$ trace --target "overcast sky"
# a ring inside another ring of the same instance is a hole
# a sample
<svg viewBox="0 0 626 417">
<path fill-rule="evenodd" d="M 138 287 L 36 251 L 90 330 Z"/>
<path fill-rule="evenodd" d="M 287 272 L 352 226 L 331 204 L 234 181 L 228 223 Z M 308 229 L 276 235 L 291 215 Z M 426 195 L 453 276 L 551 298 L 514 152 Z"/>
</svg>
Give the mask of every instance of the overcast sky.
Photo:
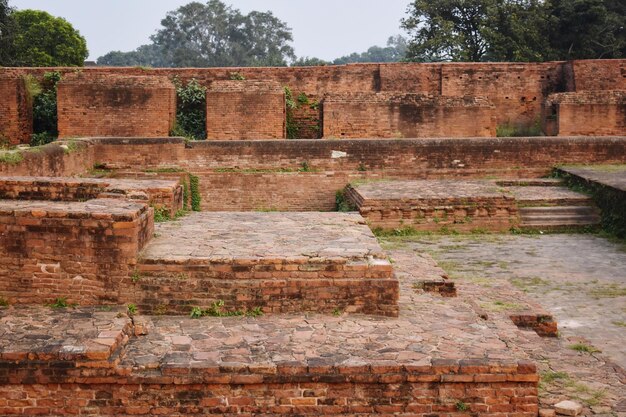
<svg viewBox="0 0 626 417">
<path fill-rule="evenodd" d="M 294 46 L 297 56 L 313 56 L 328 60 L 354 52 L 361 52 L 373 45 L 384 46 L 388 37 L 403 33 L 399 26 L 400 20 L 404 15 L 410 0 L 318 0 L 314 1 L 294 0 L 223 0 L 228 4 L 246 13 L 252 10 L 269 11 L 293 28 Z M 149 43 L 149 36 L 156 31 L 167 12 L 192 1 L 190 0 L 10 0 L 9 4 L 19 9 L 33 8 L 47 11 L 53 15 L 66 18 L 87 39 L 91 61 L 112 50 L 130 51 L 143 44 Z"/>
</svg>

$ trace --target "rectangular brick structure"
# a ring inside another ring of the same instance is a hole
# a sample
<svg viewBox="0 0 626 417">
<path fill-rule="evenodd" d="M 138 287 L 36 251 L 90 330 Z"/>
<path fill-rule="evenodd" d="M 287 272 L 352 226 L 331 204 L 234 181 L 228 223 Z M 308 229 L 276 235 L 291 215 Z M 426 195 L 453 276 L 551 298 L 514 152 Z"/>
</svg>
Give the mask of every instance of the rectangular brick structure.
<svg viewBox="0 0 626 417">
<path fill-rule="evenodd" d="M 308 311 L 331 312 L 337 309 L 355 313 L 366 313 L 394 316 L 398 314 L 398 282 L 393 275 L 392 266 L 360 215 L 339 213 L 223 213 L 195 213 L 180 220 L 157 225 L 157 237 L 144 250 L 137 266 L 138 279 L 126 292 L 129 302 L 134 302 L 144 311 L 164 311 L 189 313 L 193 306 L 207 308 L 216 302 L 223 301 L 225 311 L 261 309 L 268 313 Z"/>
<path fill-rule="evenodd" d="M 410 228 L 417 230 L 436 231 L 447 229 L 461 231 L 483 230 L 505 231 L 518 224 L 518 210 L 513 196 L 504 189 L 499 188 L 494 182 L 476 180 L 472 181 L 444 180 L 425 180 L 421 181 L 385 181 L 362 184 L 348 187 L 346 197 L 359 211 L 372 227 L 385 229 Z"/>
<path fill-rule="evenodd" d="M 585 136 L 602 135 L 626 135 L 626 91 L 614 90 L 612 91 L 587 91 L 552 94 L 547 98 L 545 107 L 547 123 L 553 123 L 552 132 L 560 136 L 570 136 L 581 135 Z M 578 122 L 584 119 L 584 123 Z"/>
<path fill-rule="evenodd" d="M 23 200 L 78 201 L 100 198 L 122 198 L 144 202 L 158 209 L 165 208 L 172 217 L 183 208 L 183 188 L 178 181 L 152 179 L 148 180 L 79 178 L 61 177 L 19 177 L 0 177 L 0 199 Z"/>
<path fill-rule="evenodd" d="M 282 139 L 286 137 L 286 113 L 284 88 L 277 82 L 265 81 L 230 80 L 232 81 L 217 81 L 213 82 L 207 92 L 207 138 L 223 140 L 259 139 Z"/>
<path fill-rule="evenodd" d="M 439 310 L 442 306 L 414 303 L 419 311 L 399 319 L 358 316 L 293 315 L 251 318 L 205 318 L 197 320 L 181 317 L 129 317 L 116 309 L 106 312 L 83 308 L 62 310 L 41 307 L 0 310 L 0 334 L 11 334 L 0 339 L 0 413 L 4 416 L 32 415 L 57 416 L 84 414 L 103 416 L 122 415 L 232 415 L 247 414 L 316 416 L 404 414 L 420 417 L 460 413 L 459 409 L 489 417 L 532 417 L 538 414 L 537 366 L 523 357 L 517 359 L 492 329 L 476 323 L 479 318 L 462 307 L 454 313 L 453 328 L 442 329 L 441 318 L 428 310 Z"/>
<path fill-rule="evenodd" d="M 349 94 L 327 95 L 323 102 L 323 138 L 364 138 L 368 137 L 387 138 L 451 137 L 484 137 L 495 136 L 496 125 L 493 106 L 486 98 L 476 97 L 446 97 L 399 93 L 347 93 Z"/>
<path fill-rule="evenodd" d="M 174 85 L 165 77 L 112 75 L 104 77 L 87 77 L 82 74 L 67 75 L 58 83 L 58 119 L 59 137 L 63 138 L 97 136 L 152 137 L 168 136 L 174 125 L 176 113 L 176 94 Z"/>
<path fill-rule="evenodd" d="M 0 73 L 0 145 L 13 145 L 25 143 L 29 143 L 32 132 L 33 125 L 32 114 L 32 99 L 28 97 L 23 77 L 16 75 Z"/>
<path fill-rule="evenodd" d="M 130 275 L 138 253 L 153 234 L 153 209 L 144 204 L 115 199 L 99 199 L 80 202 L 22 201 L 0 200 L 0 294 L 12 303 L 29 304 L 47 304 L 60 297 L 65 298 L 71 303 L 96 304 L 119 301 L 120 283 Z"/>
</svg>

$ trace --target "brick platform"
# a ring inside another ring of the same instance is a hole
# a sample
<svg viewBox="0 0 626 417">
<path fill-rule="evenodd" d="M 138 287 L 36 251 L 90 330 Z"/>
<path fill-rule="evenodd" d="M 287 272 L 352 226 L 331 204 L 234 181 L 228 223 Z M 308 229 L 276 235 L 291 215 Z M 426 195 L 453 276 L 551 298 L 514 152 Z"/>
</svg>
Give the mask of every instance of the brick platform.
<svg viewBox="0 0 626 417">
<path fill-rule="evenodd" d="M 517 209 L 514 198 L 504 188 L 496 186 L 495 182 L 477 180 L 471 181 L 430 180 L 426 181 L 380 181 L 351 186 L 346 190 L 346 196 L 374 228 L 378 227 L 386 229 L 409 227 L 419 230 L 439 230 L 443 227 L 449 227 L 455 230 L 468 231 L 479 229 L 494 230 L 507 230 L 517 224 Z"/>
<path fill-rule="evenodd" d="M 414 275 L 407 274 L 401 279 L 400 318 L 348 315 L 291 314 L 253 318 L 238 317 L 193 319 L 181 317 L 133 317 L 134 328 L 127 329 L 128 319 L 116 312 L 100 312 L 86 309 L 58 310 L 19 307 L 0 310 L 0 411 L 5 416 L 29 414 L 54 415 L 86 414 L 103 415 L 222 415 L 287 414 L 310 415 L 372 415 L 404 413 L 421 417 L 434 414 L 454 415 L 469 412 L 486 416 L 531 417 L 537 414 L 537 375 L 535 366 L 520 349 L 512 350 L 494 330 L 514 334 L 518 331 L 512 323 L 502 323 L 503 329 L 485 325 L 466 301 L 448 298 L 444 304 L 439 297 L 413 289 Z M 113 345 L 118 340 L 117 349 L 85 361 L 92 348 L 102 343 L 101 353 Z"/>
<path fill-rule="evenodd" d="M 478 232 L 487 230 L 494 231 L 507 231 L 513 227 L 546 230 L 554 230 L 581 227 L 596 227 L 599 220 L 598 211 L 591 197 L 565 188 L 559 180 L 525 179 L 497 181 L 485 180 L 462 181 L 440 180 L 408 181 L 381 181 L 349 186 L 345 194 L 347 199 L 366 219 L 372 228 L 393 229 L 410 228 L 423 231 L 447 231 Z"/>
<path fill-rule="evenodd" d="M 48 177 L 0 177 L 0 199 L 23 200 L 78 201 L 100 198 L 126 198 L 137 201 L 144 201 L 156 208 L 167 208 L 171 216 L 183 207 L 183 189 L 179 181 L 167 180 L 98 179 L 92 178 Z"/>
<path fill-rule="evenodd" d="M 156 237 L 144 250 L 137 266 L 139 277 L 134 287 L 126 291 L 127 297 L 146 311 L 156 310 L 189 313 L 192 306 L 210 307 L 213 302 L 225 301 L 224 311 L 245 310 L 261 307 L 264 312 L 320 311 L 329 313 L 338 309 L 350 312 L 361 312 L 397 316 L 398 283 L 393 274 L 391 265 L 361 216 L 355 214 L 333 213 L 195 213 L 177 221 L 157 225 Z"/>
<path fill-rule="evenodd" d="M 85 202 L 17 201 L 0 200 L 0 295 L 13 304 L 38 304 L 49 303 L 58 298 L 66 298 L 69 303 L 92 304 L 118 302 L 119 294 L 123 289 L 119 284 L 130 275 L 138 253 L 153 234 L 153 209 L 144 204 L 115 199 L 99 199 Z"/>
</svg>

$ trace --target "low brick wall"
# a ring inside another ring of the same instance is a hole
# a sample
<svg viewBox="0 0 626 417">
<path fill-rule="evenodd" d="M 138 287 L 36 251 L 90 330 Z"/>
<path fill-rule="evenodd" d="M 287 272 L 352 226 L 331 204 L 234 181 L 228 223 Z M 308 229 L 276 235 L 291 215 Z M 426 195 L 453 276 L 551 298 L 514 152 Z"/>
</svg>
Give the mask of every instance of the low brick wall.
<svg viewBox="0 0 626 417">
<path fill-rule="evenodd" d="M 110 199 L 102 199 L 83 202 L 15 201 L 0 200 L 0 294 L 12 304 L 38 304 L 49 303 L 58 298 L 66 298 L 68 302 L 88 305 L 119 301 L 120 282 L 129 275 L 138 253 L 153 234 L 153 209 L 144 204 Z"/>
<path fill-rule="evenodd" d="M 306 366 L 290 365 L 266 366 L 262 364 L 224 368 L 175 366 L 150 372 L 95 367 L 70 361 L 50 361 L 0 360 L 0 413 L 5 416 L 32 415 L 58 416 L 89 413 L 96 416 L 130 415 L 225 415 L 285 414 L 334 416 L 343 415 L 378 415 L 405 414 L 420 417 L 436 415 L 461 416 L 473 413 L 490 417 L 535 417 L 538 412 L 538 376 L 534 365 L 526 362 L 496 363 L 480 360 L 434 360 L 432 364 L 416 365 Z"/>
<path fill-rule="evenodd" d="M 548 96 L 545 107 L 548 114 L 548 123 L 554 123 L 554 133 L 560 136 L 568 136 L 579 135 L 583 136 L 602 135 L 620 135 L 626 133 L 626 91 L 585 91 L 581 92 L 559 93 Z M 578 123 L 583 119 L 586 123 Z"/>
<path fill-rule="evenodd" d="M 498 196 L 490 193 L 481 196 L 479 191 L 474 195 L 469 194 L 463 197 L 455 196 L 435 196 L 418 198 L 409 196 L 401 197 L 391 194 L 387 196 L 370 197 L 362 192 L 363 187 L 351 186 L 346 189 L 345 197 L 361 214 L 372 228 L 379 228 L 387 230 L 394 229 L 410 228 L 422 231 L 438 231 L 444 229 L 466 232 L 479 230 L 498 231 L 506 231 L 519 224 L 519 217 L 518 210 L 514 197 L 502 195 Z M 389 182 L 390 191 L 394 189 L 397 183 Z M 419 192 L 420 183 L 416 183 L 414 189 Z M 425 181 L 422 186 L 428 186 Z"/>
<path fill-rule="evenodd" d="M 364 262 L 352 262 L 325 260 L 304 262 L 286 258 L 263 261 L 235 259 L 230 262 L 193 261 L 181 262 L 160 262 L 149 260 L 141 260 L 136 268 L 139 278 L 134 285 L 124 290 L 125 300 L 135 303 L 144 312 L 176 313 L 189 314 L 193 306 L 207 308 L 219 300 L 225 302 L 224 311 L 247 311 L 260 307 L 266 313 L 282 313 L 308 311 L 328 313 L 339 311 L 394 316 L 398 316 L 399 283 L 393 276 L 392 266 L 387 262 L 377 265 Z"/>
<path fill-rule="evenodd" d="M 57 177 L 0 177 L 0 199 L 21 200 L 76 201 L 82 201 L 99 198 L 124 198 L 136 201 L 144 201 L 157 209 L 166 208 L 171 217 L 179 210 L 183 208 L 183 189 L 178 181 L 152 180 L 130 180 Z"/>
</svg>

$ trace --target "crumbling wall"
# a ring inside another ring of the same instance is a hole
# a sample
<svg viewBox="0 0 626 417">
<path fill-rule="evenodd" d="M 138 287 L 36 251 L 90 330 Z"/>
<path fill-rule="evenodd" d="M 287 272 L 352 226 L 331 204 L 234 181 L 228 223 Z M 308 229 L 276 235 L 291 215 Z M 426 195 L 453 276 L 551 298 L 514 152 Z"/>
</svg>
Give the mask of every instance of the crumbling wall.
<svg viewBox="0 0 626 417">
<path fill-rule="evenodd" d="M 83 74 L 62 77 L 58 85 L 58 118 L 59 138 L 96 136 L 149 137 L 168 136 L 174 125 L 176 110 L 176 95 L 174 86 L 166 77 L 143 77 L 120 75 L 99 76 L 95 77 Z"/>
<path fill-rule="evenodd" d="M 553 133 L 562 136 L 575 136 L 579 135 L 586 136 L 598 135 L 602 136 L 621 135 L 626 134 L 626 91 L 584 91 L 553 94 L 548 97 L 546 104 L 547 119 L 554 123 Z"/>
<path fill-rule="evenodd" d="M 455 97 L 427 96 L 416 94 L 384 93 L 359 93 L 353 94 L 328 95 L 323 101 L 324 138 L 365 138 L 369 137 L 384 138 L 454 137 L 484 137 L 495 136 L 496 128 L 493 105 L 486 99 L 481 97 Z"/>
<path fill-rule="evenodd" d="M 32 110 L 32 103 L 30 98 L 27 93 L 24 80 L 21 76 L 8 73 L 4 74 L 0 72 L 0 145 L 13 145 L 29 143 L 33 127 Z"/>
<path fill-rule="evenodd" d="M 284 88 L 276 82 L 236 80 L 213 82 L 207 92 L 206 100 L 207 104 L 207 138 L 223 140 L 259 139 L 282 139 L 286 137 L 286 113 Z"/>
</svg>

